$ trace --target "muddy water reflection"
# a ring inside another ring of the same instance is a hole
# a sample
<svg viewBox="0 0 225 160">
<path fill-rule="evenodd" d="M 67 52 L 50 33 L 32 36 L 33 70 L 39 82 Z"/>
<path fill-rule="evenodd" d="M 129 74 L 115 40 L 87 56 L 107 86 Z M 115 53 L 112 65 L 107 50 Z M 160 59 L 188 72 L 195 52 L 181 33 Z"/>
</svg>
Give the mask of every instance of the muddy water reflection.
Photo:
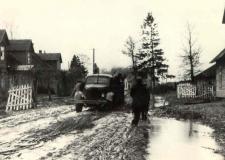
<svg viewBox="0 0 225 160">
<path fill-rule="evenodd" d="M 147 159 L 152 160 L 223 160 L 222 156 L 214 153 L 214 150 L 218 149 L 218 146 L 212 136 L 211 138 L 213 130 L 209 127 L 196 123 L 179 121 L 172 119 L 153 118 L 151 122 L 153 127 L 150 131 L 150 142 L 148 150 L 149 154 Z"/>
</svg>

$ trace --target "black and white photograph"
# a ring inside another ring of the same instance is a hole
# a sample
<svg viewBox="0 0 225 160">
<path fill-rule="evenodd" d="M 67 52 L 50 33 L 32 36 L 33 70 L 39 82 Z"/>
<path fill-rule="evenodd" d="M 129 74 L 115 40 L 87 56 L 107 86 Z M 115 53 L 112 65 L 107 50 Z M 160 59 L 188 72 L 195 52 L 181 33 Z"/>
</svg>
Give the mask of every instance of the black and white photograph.
<svg viewBox="0 0 225 160">
<path fill-rule="evenodd" d="M 0 160 L 225 160 L 225 0 L 98 0 L 0 0 Z"/>
</svg>

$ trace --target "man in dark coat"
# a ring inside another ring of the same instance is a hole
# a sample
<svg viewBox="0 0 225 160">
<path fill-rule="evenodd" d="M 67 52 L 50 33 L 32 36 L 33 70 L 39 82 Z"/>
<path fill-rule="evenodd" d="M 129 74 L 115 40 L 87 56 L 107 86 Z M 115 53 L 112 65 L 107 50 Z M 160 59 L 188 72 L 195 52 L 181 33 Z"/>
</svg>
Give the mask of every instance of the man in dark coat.
<svg viewBox="0 0 225 160">
<path fill-rule="evenodd" d="M 142 120 L 147 120 L 147 116 L 149 105 L 150 95 L 149 91 L 145 85 L 143 83 L 141 78 L 139 77 L 138 76 L 136 83 L 131 89 L 131 90 L 130 94 L 133 100 L 132 107 L 132 108 L 134 115 L 134 119 L 132 121 L 132 125 L 138 125 L 139 119 L 140 119 L 140 115 L 142 116 Z"/>
</svg>

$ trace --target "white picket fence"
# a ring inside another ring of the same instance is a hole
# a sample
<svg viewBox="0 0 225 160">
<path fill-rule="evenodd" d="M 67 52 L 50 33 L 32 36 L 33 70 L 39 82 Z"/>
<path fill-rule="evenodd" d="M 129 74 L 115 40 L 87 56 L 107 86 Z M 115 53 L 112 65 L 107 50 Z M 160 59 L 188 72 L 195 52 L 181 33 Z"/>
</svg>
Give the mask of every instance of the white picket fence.
<svg viewBox="0 0 225 160">
<path fill-rule="evenodd" d="M 197 87 L 196 85 L 189 83 L 182 83 L 177 85 L 177 98 L 202 98 L 204 99 L 214 97 L 214 90 L 213 86 L 199 86 Z"/>
<path fill-rule="evenodd" d="M 182 84 L 178 84 L 177 87 L 177 98 L 188 98 L 195 97 L 196 95 L 196 86 L 189 83 L 180 83 Z"/>
<path fill-rule="evenodd" d="M 24 84 L 26 85 L 15 86 L 11 88 L 10 87 L 8 99 L 6 107 L 6 111 L 17 110 L 23 110 L 32 108 L 33 101 L 32 96 L 32 85 L 30 84 Z"/>
</svg>

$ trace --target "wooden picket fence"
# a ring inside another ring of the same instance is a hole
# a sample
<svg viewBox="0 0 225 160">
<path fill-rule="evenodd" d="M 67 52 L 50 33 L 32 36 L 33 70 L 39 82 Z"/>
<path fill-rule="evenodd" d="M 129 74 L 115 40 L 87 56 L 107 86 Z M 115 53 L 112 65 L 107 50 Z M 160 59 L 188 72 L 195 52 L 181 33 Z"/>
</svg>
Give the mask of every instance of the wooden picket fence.
<svg viewBox="0 0 225 160">
<path fill-rule="evenodd" d="M 197 87 L 197 96 L 201 97 L 202 99 L 215 98 L 215 96 L 214 87 L 212 86 L 200 86 L 202 87 Z"/>
<path fill-rule="evenodd" d="M 188 98 L 197 99 L 195 98 L 204 99 L 210 99 L 214 97 L 215 96 L 214 94 L 214 90 L 213 86 L 196 86 L 195 84 L 187 83 L 181 83 L 183 84 L 178 84 L 177 87 L 177 98 Z"/>
<path fill-rule="evenodd" d="M 33 101 L 32 96 L 32 85 L 30 84 L 25 84 L 23 85 L 15 86 L 11 88 L 10 87 L 8 99 L 6 107 L 6 111 L 17 110 L 23 110 L 32 108 Z"/>
<path fill-rule="evenodd" d="M 194 98 L 196 95 L 196 88 L 197 90 L 196 86 L 190 83 L 180 83 L 182 84 L 178 84 L 177 87 L 177 97 L 180 98 Z"/>
</svg>

